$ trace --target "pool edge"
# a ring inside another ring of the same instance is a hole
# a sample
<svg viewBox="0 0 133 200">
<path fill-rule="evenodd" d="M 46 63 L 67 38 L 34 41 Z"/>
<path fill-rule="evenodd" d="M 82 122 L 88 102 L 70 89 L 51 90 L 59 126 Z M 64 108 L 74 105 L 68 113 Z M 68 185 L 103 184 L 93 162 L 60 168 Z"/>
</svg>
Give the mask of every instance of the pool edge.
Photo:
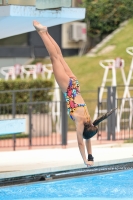
<svg viewBox="0 0 133 200">
<path fill-rule="evenodd" d="M 48 181 L 55 180 L 63 178 L 67 178 L 79 176 L 89 175 L 93 175 L 103 173 L 119 171 L 124 170 L 128 170 L 133 169 L 133 161 L 128 161 L 130 162 L 124 162 L 112 164 L 106 163 L 105 165 L 95 166 L 88 168 L 80 168 L 64 170 L 51 172 L 52 171 L 41 173 L 37 173 L 37 170 L 34 174 L 17 176 L 4 178 L 0 178 L 0 187 L 5 186 L 20 184 L 31 183 L 31 182 Z"/>
</svg>

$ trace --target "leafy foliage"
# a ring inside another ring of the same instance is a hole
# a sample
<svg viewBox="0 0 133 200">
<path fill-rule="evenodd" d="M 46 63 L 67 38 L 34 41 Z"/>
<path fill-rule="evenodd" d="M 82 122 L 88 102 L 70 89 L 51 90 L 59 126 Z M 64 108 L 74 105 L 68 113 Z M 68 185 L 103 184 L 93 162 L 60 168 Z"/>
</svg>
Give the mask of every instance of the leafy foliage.
<svg viewBox="0 0 133 200">
<path fill-rule="evenodd" d="M 29 102 L 30 96 L 30 92 L 28 91 L 24 91 L 22 90 L 33 89 L 44 88 L 44 90 L 40 90 L 32 91 L 32 98 L 31 100 L 35 102 L 36 101 L 46 101 L 51 100 L 51 96 L 47 94 L 51 91 L 53 84 L 53 82 L 47 80 L 39 79 L 34 80 L 32 79 L 23 80 L 19 79 L 15 79 L 17 80 L 11 80 L 7 81 L 3 80 L 0 81 L 0 94 L 1 92 L 0 97 L 1 95 L 0 102 L 1 104 L 12 103 L 12 96 L 13 92 L 15 92 L 15 102 Z M 17 91 L 16 93 L 15 91 L 16 89 Z"/>
<path fill-rule="evenodd" d="M 133 1 L 131 0 L 83 0 L 82 6 L 86 8 L 86 16 L 85 21 L 87 22 L 88 26 L 88 35 L 92 37 L 96 37 L 101 36 L 105 34 L 108 34 L 114 30 L 118 27 L 120 23 L 130 18 L 132 18 L 133 14 Z"/>
</svg>

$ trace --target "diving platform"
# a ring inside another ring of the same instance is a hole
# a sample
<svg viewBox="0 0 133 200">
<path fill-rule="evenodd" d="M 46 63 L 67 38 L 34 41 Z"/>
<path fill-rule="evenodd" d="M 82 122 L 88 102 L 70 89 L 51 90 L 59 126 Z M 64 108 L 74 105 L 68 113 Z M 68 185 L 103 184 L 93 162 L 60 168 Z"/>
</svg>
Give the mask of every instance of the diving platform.
<svg viewBox="0 0 133 200">
<path fill-rule="evenodd" d="M 35 30 L 32 24 L 33 20 L 36 20 L 48 27 L 49 27 L 74 21 L 81 20 L 85 18 L 85 8 L 81 8 L 69 7 L 70 1 L 68 1 L 69 5 L 63 4 L 68 7 L 59 7 L 58 8 L 59 5 L 53 5 L 53 10 L 49 4 L 49 9 L 44 7 L 44 2 L 41 7 L 40 1 L 38 4 L 32 5 L 17 5 L 17 3 L 13 5 L 9 5 L 9 4 L 0 6 L 0 39 L 24 33 L 33 31 Z M 62 4 L 60 5 L 62 6 L 64 5 Z M 52 4 L 52 1 L 48 1 L 51 2 Z"/>
</svg>

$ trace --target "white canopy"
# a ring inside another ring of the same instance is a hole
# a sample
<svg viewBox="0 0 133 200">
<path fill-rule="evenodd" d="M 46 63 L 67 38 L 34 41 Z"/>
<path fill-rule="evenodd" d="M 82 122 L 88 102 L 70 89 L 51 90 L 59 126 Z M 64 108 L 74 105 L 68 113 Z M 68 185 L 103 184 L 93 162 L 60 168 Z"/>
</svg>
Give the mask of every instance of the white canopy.
<svg viewBox="0 0 133 200">
<path fill-rule="evenodd" d="M 63 24 L 69 22 L 75 21 L 77 20 L 81 20 L 85 18 L 85 8 L 62 8 L 55 10 L 39 10 L 34 6 L 26 6 L 12 5 L 8 5 L 6 6 L 0 6 L 0 39 L 15 35 L 33 31 L 35 30 L 32 24 L 33 20 L 36 20 L 48 27 L 54 26 L 59 24 Z"/>
</svg>

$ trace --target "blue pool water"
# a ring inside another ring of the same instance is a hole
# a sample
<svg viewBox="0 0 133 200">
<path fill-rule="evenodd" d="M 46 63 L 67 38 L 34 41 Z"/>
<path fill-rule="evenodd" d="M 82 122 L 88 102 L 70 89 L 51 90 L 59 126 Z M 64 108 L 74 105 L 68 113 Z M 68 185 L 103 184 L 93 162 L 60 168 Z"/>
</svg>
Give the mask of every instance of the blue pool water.
<svg viewBox="0 0 133 200">
<path fill-rule="evenodd" d="M 74 200 L 72 199 L 81 200 L 133 200 L 133 170 L 128 170 L 115 173 L 117 172 L 107 174 L 103 174 L 91 176 L 80 177 L 76 178 L 66 179 L 50 182 L 43 182 L 28 184 L 27 185 L 13 186 L 0 188 L 0 200 L 55 200 Z"/>
</svg>

